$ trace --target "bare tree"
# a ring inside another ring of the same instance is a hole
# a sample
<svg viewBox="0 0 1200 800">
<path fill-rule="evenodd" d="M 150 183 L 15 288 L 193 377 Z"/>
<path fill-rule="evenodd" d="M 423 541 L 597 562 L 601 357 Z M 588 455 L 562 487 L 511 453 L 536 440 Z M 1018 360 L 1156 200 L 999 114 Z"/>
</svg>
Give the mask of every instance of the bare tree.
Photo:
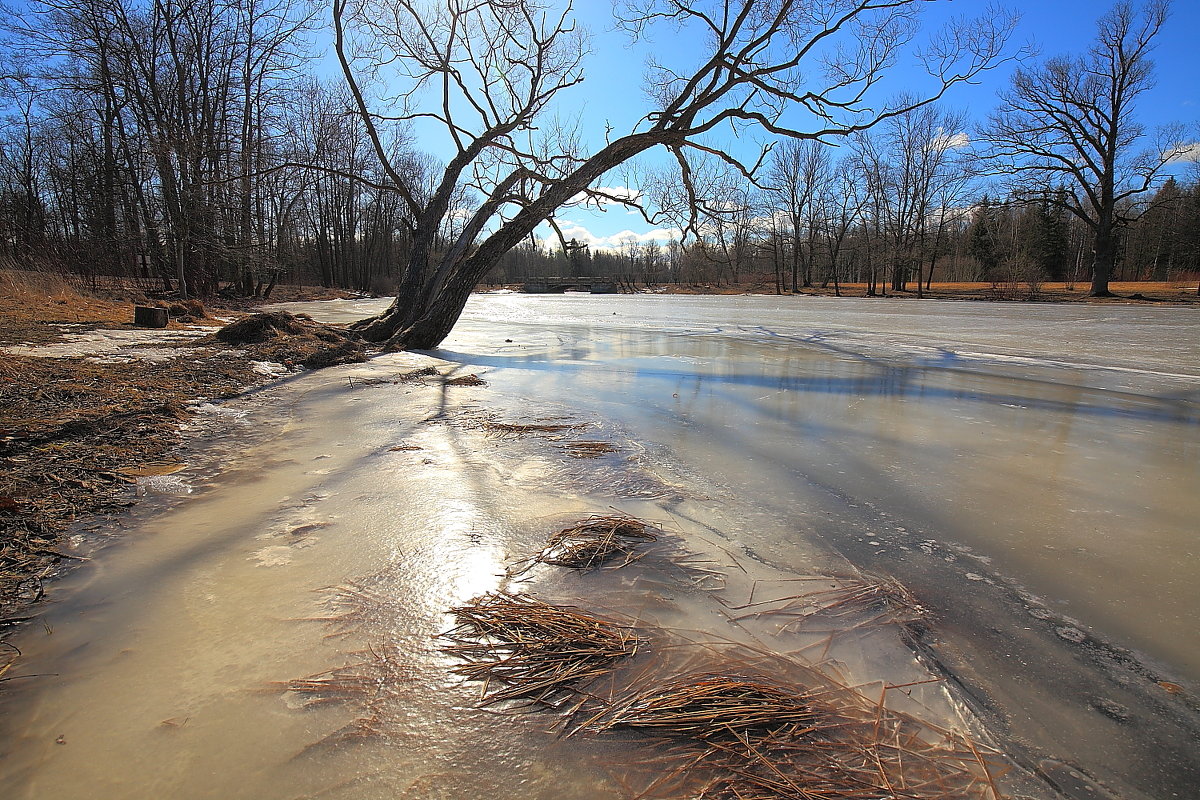
<svg viewBox="0 0 1200 800">
<path fill-rule="evenodd" d="M 761 222 L 761 206 L 750 183 L 740 176 L 727 176 L 723 179 L 707 185 L 707 202 L 701 206 L 701 214 L 696 227 L 696 236 L 703 252 L 711 263 L 718 267 L 717 284 L 726 276 L 730 285 L 738 285 L 751 263 L 754 250 L 753 242 Z"/>
<path fill-rule="evenodd" d="M 1015 71 L 1010 88 L 1001 95 L 1001 105 L 980 133 L 988 147 L 981 155 L 990 170 L 1010 175 L 1013 190 L 1020 196 L 1043 198 L 1060 205 L 1080 219 L 1091 232 L 1093 255 L 1091 295 L 1107 297 L 1117 252 L 1117 229 L 1136 215 L 1137 206 L 1130 202 L 1152 187 L 1166 165 L 1186 147 L 1179 131 L 1166 131 L 1155 147 L 1143 147 L 1144 129 L 1135 119 L 1136 100 L 1153 85 L 1151 50 L 1168 17 L 1169 0 L 1150 0 L 1139 10 L 1122 0 L 1099 20 L 1095 42 L 1083 56 L 1051 58 L 1034 67 Z"/>
<path fill-rule="evenodd" d="M 552 12 L 535 0 L 443 0 L 439 2 L 334 0 L 335 47 L 358 109 L 373 138 L 389 185 L 405 200 L 415 220 L 411 251 L 397 299 L 386 313 L 358 324 L 364 337 L 396 348 L 437 346 L 451 330 L 471 291 L 508 250 L 526 238 L 540 222 L 580 193 L 602 196 L 595 184 L 602 175 L 653 147 L 665 147 L 677 160 L 685 188 L 690 186 L 689 155 L 705 151 L 749 178 L 757 168 L 707 143 L 706 136 L 723 125 L 742 132 L 753 128 L 781 138 L 817 139 L 848 135 L 931 102 L 953 85 L 970 79 L 1000 60 L 1014 18 L 1000 13 L 958 24 L 926 41 L 920 52 L 933 81 L 927 97 L 881 104 L 871 91 L 917 36 L 923 0 L 645 0 L 624 4 L 618 24 L 637 38 L 660 26 L 676 26 L 706 46 L 694 69 L 682 73 L 666 65 L 650 64 L 652 109 L 634 129 L 588 154 L 575 131 L 547 126 L 548 132 L 535 131 L 553 98 L 581 81 L 585 41 L 565 13 Z M 438 124 L 456 148 L 428 199 L 419 198 L 402 172 L 390 163 L 376 133 L 381 122 Z M 479 197 L 473 214 L 453 240 L 437 241 L 454 190 L 466 183 Z M 365 81 L 373 77 L 392 89 L 388 114 L 374 110 Z M 798 128 L 784 119 L 788 107 L 799 107 L 813 124 Z M 400 72 L 381 79 L 385 66 Z"/>
<path fill-rule="evenodd" d="M 800 285 L 810 288 L 813 284 L 813 268 L 814 246 L 819 227 L 816 217 L 818 195 L 822 187 L 828 183 L 830 166 L 829 148 L 820 141 L 787 139 L 773 152 L 768 175 L 771 185 L 771 193 L 780 201 L 782 214 L 786 222 L 790 242 L 791 290 L 794 294 Z"/>
<path fill-rule="evenodd" d="M 968 160 L 960 154 L 967 141 L 964 132 L 965 114 L 932 106 L 925 106 L 889 120 L 877 130 L 856 136 L 855 145 L 861 165 L 867 174 L 877 226 L 883 237 L 881 241 L 891 274 L 891 290 L 904 292 L 910 279 L 916 277 L 918 296 L 923 294 L 922 272 L 926 247 L 932 225 L 936 239 L 940 228 L 936 227 L 945 210 L 937 205 L 953 187 L 961 185 L 969 177 Z"/>
<path fill-rule="evenodd" d="M 861 175 L 856 168 L 858 164 L 851 155 L 840 160 L 830 171 L 830 178 L 818 194 L 820 228 L 829 259 L 829 279 L 833 281 L 835 294 L 841 297 L 840 278 L 841 257 L 848 237 L 853 227 L 860 222 L 866 201 L 866 192 Z"/>
</svg>

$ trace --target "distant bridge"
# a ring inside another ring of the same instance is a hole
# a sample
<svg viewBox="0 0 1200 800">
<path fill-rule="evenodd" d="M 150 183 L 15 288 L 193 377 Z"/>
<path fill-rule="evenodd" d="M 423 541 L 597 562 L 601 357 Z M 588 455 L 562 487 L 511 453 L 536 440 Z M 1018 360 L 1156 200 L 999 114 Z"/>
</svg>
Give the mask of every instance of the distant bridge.
<svg viewBox="0 0 1200 800">
<path fill-rule="evenodd" d="M 608 277 L 543 277 L 529 278 L 524 281 L 522 290 L 527 293 L 562 293 L 570 289 L 589 292 L 595 294 L 610 294 L 619 292 L 619 285 L 616 279 Z"/>
</svg>

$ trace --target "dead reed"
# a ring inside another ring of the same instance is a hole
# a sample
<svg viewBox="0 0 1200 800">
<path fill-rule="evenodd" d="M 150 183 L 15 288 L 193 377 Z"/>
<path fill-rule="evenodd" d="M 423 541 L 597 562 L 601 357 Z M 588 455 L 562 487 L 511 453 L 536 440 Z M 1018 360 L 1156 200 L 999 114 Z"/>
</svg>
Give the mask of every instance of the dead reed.
<svg viewBox="0 0 1200 800">
<path fill-rule="evenodd" d="M 69 525 L 83 515 L 116 511 L 133 503 L 135 478 L 130 475 L 148 463 L 177 459 L 170 455 L 180 441 L 179 424 L 191 416 L 187 402 L 198 397 L 231 396 L 256 378 L 244 356 L 204 352 L 159 363 L 98 364 L 79 359 L 6 356 L 0 364 L 0 518 L 0 618 L 11 614 L 42 595 L 41 581 L 59 570 L 58 564 L 69 557 L 62 540 Z"/>
<path fill-rule="evenodd" d="M 474 373 L 448 378 L 444 381 L 447 386 L 482 386 L 486 385 L 486 381 Z"/>
<path fill-rule="evenodd" d="M 361 703 L 369 709 L 377 703 L 397 696 L 403 689 L 409 677 L 398 661 L 381 649 L 371 648 L 365 651 L 353 654 L 361 658 L 356 662 L 304 677 L 271 684 L 277 690 L 291 693 L 300 698 L 300 705 L 306 708 L 348 702 Z"/>
<path fill-rule="evenodd" d="M 642 557 L 635 552 L 639 545 L 657 541 L 658 537 L 647 523 L 625 515 L 594 515 L 560 530 L 551 536 L 546 547 L 534 558 L 535 562 L 583 570 L 599 568 L 615 557 L 622 558 L 617 567 L 624 566 Z"/>
<path fill-rule="evenodd" d="M 521 699 L 556 708 L 577 694 L 579 684 L 607 675 L 619 661 L 636 653 L 644 643 L 630 627 L 571 607 L 552 605 L 525 594 L 488 593 L 452 610 L 458 625 L 441 636 L 453 643 L 442 649 L 467 663 L 452 668 L 455 673 L 482 684 L 482 704 Z"/>
<path fill-rule="evenodd" d="M 617 447 L 609 442 L 597 440 L 581 440 L 565 442 L 559 445 L 568 457 L 578 459 L 592 459 L 620 451 Z"/>
<path fill-rule="evenodd" d="M 297 753 L 297 757 L 344 742 L 360 740 L 391 733 L 395 730 L 394 714 L 399 699 L 407 692 L 412 681 L 412 674 L 402 661 L 398 652 L 388 652 L 389 647 L 372 647 L 350 655 L 359 657 L 358 661 L 301 678 L 271 684 L 268 690 L 289 695 L 297 700 L 296 706 L 306 709 L 328 706 L 349 706 L 357 712 L 352 720 L 305 747 Z"/>
<path fill-rule="evenodd" d="M 874 575 L 840 578 L 803 578 L 798 581 L 826 584 L 825 588 L 764 600 L 755 600 L 753 590 L 749 602 L 733 609 L 753 609 L 733 618 L 738 621 L 754 618 L 781 617 L 787 619 L 780 629 L 800 628 L 819 614 L 826 617 L 869 616 L 851 625 L 839 624 L 839 632 L 843 633 L 877 624 L 909 624 L 925 618 L 928 612 L 909 588 L 894 578 Z"/>
<path fill-rule="evenodd" d="M 327 610 L 325 614 L 304 618 L 308 620 L 324 622 L 331 629 L 326 638 L 330 638 L 348 635 L 364 624 L 403 612 L 406 607 L 406 598 L 399 596 L 383 583 L 383 576 L 378 575 L 319 590 L 325 594 L 324 603 Z"/>
<path fill-rule="evenodd" d="M 704 740 L 734 736 L 747 732 L 775 734 L 785 730 L 795 733 L 812 725 L 814 718 L 812 707 L 803 694 L 764 681 L 715 674 L 688 677 L 638 695 L 609 717 L 601 729 L 621 727 L 644 730 L 675 736 L 686 736 Z"/>
<path fill-rule="evenodd" d="M 502 437 L 511 436 L 520 436 L 543 433 L 557 433 L 585 428 L 585 424 L 577 423 L 536 422 L 532 423 L 510 423 L 488 420 L 482 423 L 484 430 Z"/>
<path fill-rule="evenodd" d="M 849 798 L 941 800 L 1000 797 L 994 779 L 1004 770 L 992 755 L 957 733 L 943 730 L 886 706 L 887 686 L 875 701 L 859 691 L 812 672 L 813 687 L 795 687 L 782 680 L 723 671 L 689 676 L 661 686 L 642 689 L 585 722 L 583 728 L 599 734 L 628 728 L 656 738 L 660 743 L 640 763 L 621 767 L 628 776 L 640 774 L 643 784 L 630 794 L 645 798 L 712 798 L 716 800 L 845 800 Z M 728 664 L 732 667 L 746 666 L 740 661 Z"/>
</svg>

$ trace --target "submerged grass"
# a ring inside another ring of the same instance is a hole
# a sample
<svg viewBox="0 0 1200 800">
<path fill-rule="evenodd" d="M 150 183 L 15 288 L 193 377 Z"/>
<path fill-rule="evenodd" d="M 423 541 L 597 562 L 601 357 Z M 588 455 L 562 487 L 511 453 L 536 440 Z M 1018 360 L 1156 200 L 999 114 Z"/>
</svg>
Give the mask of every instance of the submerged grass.
<svg viewBox="0 0 1200 800">
<path fill-rule="evenodd" d="M 350 654 L 356 661 L 304 677 L 271 684 L 268 690 L 297 698 L 299 707 L 307 709 L 333 705 L 353 707 L 357 713 L 351 721 L 302 749 L 297 756 L 345 742 L 370 738 L 390 733 L 393 711 L 400 698 L 405 696 L 413 677 L 398 652 L 389 652 L 389 646 L 372 646 L 365 650 Z"/>
<path fill-rule="evenodd" d="M 498 592 L 484 595 L 452 610 L 458 625 L 441 636 L 452 643 L 441 649 L 467 663 L 452 668 L 454 673 L 482 683 L 481 695 L 483 704 L 519 699 L 557 708 L 576 695 L 579 685 L 610 673 L 616 663 L 635 654 L 644 642 L 629 626 L 570 607 L 553 605 L 527 595 Z"/>
<path fill-rule="evenodd" d="M 534 558 L 533 562 L 584 570 L 599 568 L 616 558 L 620 559 L 618 567 L 626 565 L 640 558 L 636 548 L 640 545 L 659 540 L 651 525 L 635 518 L 624 515 L 593 515 L 558 531 L 551 536 L 545 548 Z"/>
<path fill-rule="evenodd" d="M 748 642 L 649 626 L 597 615 L 584 608 L 547 602 L 531 595 L 499 591 L 483 595 L 450 610 L 455 625 L 439 636 L 442 652 L 459 660 L 449 671 L 480 686 L 479 705 L 513 712 L 533 707 L 551 711 L 566 738 L 619 739 L 628 746 L 613 773 L 631 798 L 670 800 L 999 800 L 996 779 L 1007 769 L 999 755 L 964 736 L 892 707 L 887 695 L 913 686 L 850 685 L 814 664 Z M 726 607 L 747 612 L 729 621 L 780 614 L 788 626 L 819 616 L 841 631 L 883 621 L 904 623 L 923 618 L 925 610 L 906 586 L 886 577 L 859 575 L 845 578 L 811 577 L 792 579 L 809 585 L 805 591 L 785 590 L 788 596 L 755 599 L 756 582 L 745 604 Z M 641 557 L 640 547 L 659 541 L 660 529 L 632 517 L 615 514 L 588 516 L 552 533 L 543 551 L 527 561 L 591 572 L 602 566 L 625 566 Z M 287 683 L 284 688 L 312 706 L 354 701 L 365 706 L 358 719 L 317 744 L 382 732 L 391 718 L 384 712 L 406 677 L 386 659 L 376 663 L 357 663 Z M 377 577 L 339 587 L 329 596 L 327 621 L 337 636 L 390 611 L 399 602 L 392 592 L 381 591 Z M 667 564 L 689 574 L 686 559 L 668 558 Z M 381 692 L 380 680 L 393 688 Z"/>
<path fill-rule="evenodd" d="M 817 618 L 833 623 L 833 633 L 845 633 L 873 625 L 892 624 L 909 625 L 927 619 L 928 611 L 908 588 L 894 578 L 878 575 L 863 574 L 848 577 L 809 576 L 792 580 L 799 584 L 816 584 L 820 587 L 781 597 L 755 600 L 758 584 L 753 587 L 749 601 L 729 608 L 745 612 L 731 619 L 739 622 L 750 619 L 779 618 L 784 620 L 779 629 L 783 631 L 805 628 Z M 858 618 L 852 621 L 845 621 L 852 617 Z"/>
<path fill-rule="evenodd" d="M 581 440 L 565 442 L 559 445 L 568 457 L 579 459 L 594 459 L 606 455 L 619 452 L 619 448 L 610 442 L 598 440 Z"/>
<path fill-rule="evenodd" d="M 753 732 L 773 735 L 785 730 L 793 733 L 810 728 L 815 718 L 811 703 L 800 693 L 762 681 L 719 674 L 709 674 L 688 677 L 638 694 L 611 715 L 601 729 L 624 727 L 675 736 L 686 736 L 705 740 L 739 736 Z"/>
<path fill-rule="evenodd" d="M 635 685 L 619 691 L 600 711 L 574 729 L 594 735 L 613 735 L 626 731 L 643 735 L 649 745 L 621 767 L 630 796 L 641 798 L 711 798 L 723 800 L 795 800 L 865 798 L 911 798 L 915 800 L 980 800 L 1000 797 L 995 780 L 1005 769 L 996 754 L 962 736 L 888 707 L 887 692 L 908 687 L 883 686 L 873 699 L 862 688 L 845 685 L 813 667 L 801 665 L 776 653 L 761 653 L 737 644 L 698 660 L 708 669 L 660 683 L 647 670 Z"/>
</svg>

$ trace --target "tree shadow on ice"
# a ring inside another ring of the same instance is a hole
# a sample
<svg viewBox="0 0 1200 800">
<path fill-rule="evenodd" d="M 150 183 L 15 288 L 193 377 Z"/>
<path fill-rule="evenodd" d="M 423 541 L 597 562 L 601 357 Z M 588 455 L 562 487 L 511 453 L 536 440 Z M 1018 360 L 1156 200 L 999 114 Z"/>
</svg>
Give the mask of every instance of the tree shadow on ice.
<svg viewBox="0 0 1200 800">
<path fill-rule="evenodd" d="M 949 402 L 966 402 L 1092 417 L 1200 425 L 1200 410 L 1190 398 L 1174 396 L 1155 397 L 1087 387 L 1068 387 L 1062 384 L 941 367 L 897 365 L 868 360 L 855 365 L 855 375 L 825 375 L 717 373 L 638 366 L 566 363 L 547 357 L 486 355 L 439 350 L 430 352 L 437 357 L 474 366 L 569 374 L 604 375 L 610 379 L 665 381 L 693 380 L 709 384 L 768 389 L 814 395 L 828 395 L 852 398 L 874 397 Z M 929 381 L 935 375 L 962 376 L 981 383 L 999 381 L 1010 384 L 1022 383 L 1033 389 L 1061 391 L 1067 387 L 1082 395 L 1077 399 L 1065 400 L 1039 395 L 1035 392 L 992 391 L 981 387 L 935 385 Z M 862 365 L 870 369 L 869 373 L 861 375 Z"/>
</svg>

